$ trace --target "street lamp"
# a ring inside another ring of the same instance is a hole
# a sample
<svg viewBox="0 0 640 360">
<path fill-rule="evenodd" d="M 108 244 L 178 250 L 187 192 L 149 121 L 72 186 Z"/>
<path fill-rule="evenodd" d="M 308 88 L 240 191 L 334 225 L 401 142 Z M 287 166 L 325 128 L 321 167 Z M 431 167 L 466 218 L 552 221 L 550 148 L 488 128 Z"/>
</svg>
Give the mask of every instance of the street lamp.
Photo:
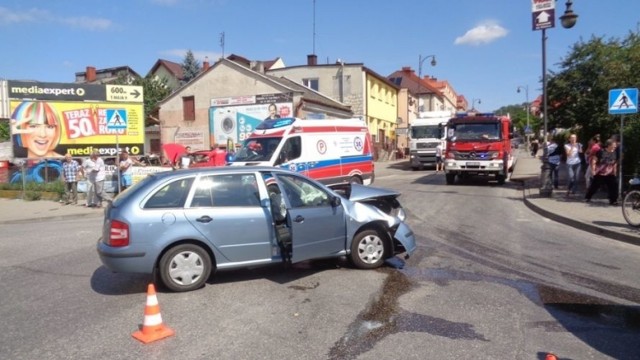
<svg viewBox="0 0 640 360">
<path fill-rule="evenodd" d="M 431 66 L 436 66 L 437 62 L 436 61 L 435 55 L 429 55 L 425 57 L 423 57 L 420 53 L 419 58 L 418 75 L 419 79 L 418 86 L 418 103 L 419 101 L 420 93 L 422 81 L 422 66 L 425 60 L 432 58 L 431 63 L 430 61 Z M 418 105 L 419 111 L 421 111 L 419 102 Z M 423 102 L 424 104 L 424 100 L 423 98 Z"/>
<path fill-rule="evenodd" d="M 471 110 L 475 110 L 475 103 L 481 104 L 481 99 L 477 98 L 478 99 L 474 98 L 473 97 L 472 102 Z"/>
<path fill-rule="evenodd" d="M 546 62 L 546 28 L 542 28 L 542 87 L 544 128 L 543 139 L 543 154 L 541 172 L 541 179 L 540 196 L 545 197 L 551 197 L 553 190 L 553 188 L 550 176 L 551 167 L 548 161 L 548 127 L 547 104 L 547 85 Z M 560 17 L 561 23 L 564 28 L 572 28 L 576 23 L 578 15 L 574 14 L 572 8 L 572 0 L 567 0 L 565 13 Z"/>
<path fill-rule="evenodd" d="M 527 133 L 528 132 L 530 131 L 530 105 L 529 100 L 528 85 L 523 85 L 525 86 L 518 86 L 517 89 L 517 93 L 521 93 L 521 89 L 525 89 L 526 107 L 526 121 L 525 138 L 527 141 L 527 146 L 529 142 L 529 137 Z"/>
</svg>

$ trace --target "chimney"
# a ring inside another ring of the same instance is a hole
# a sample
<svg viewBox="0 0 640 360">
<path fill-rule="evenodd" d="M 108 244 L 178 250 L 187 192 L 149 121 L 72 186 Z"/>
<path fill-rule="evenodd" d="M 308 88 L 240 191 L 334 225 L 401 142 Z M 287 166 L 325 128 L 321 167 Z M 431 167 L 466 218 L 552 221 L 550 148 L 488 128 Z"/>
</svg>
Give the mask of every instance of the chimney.
<svg viewBox="0 0 640 360">
<path fill-rule="evenodd" d="M 210 66 L 210 64 L 208 60 L 208 56 L 206 56 L 203 62 L 202 67 L 202 72 L 205 72 Z"/>
<path fill-rule="evenodd" d="M 317 65 L 317 55 L 313 54 L 309 54 L 308 56 L 307 54 L 307 65 L 309 66 L 313 66 Z"/>
<path fill-rule="evenodd" d="M 409 73 L 413 72 L 410 66 L 406 66 L 402 67 L 402 72 Z"/>
<path fill-rule="evenodd" d="M 86 68 L 85 81 L 89 83 L 90 82 L 92 82 L 96 80 L 96 68 L 92 66 L 87 66 Z"/>
</svg>

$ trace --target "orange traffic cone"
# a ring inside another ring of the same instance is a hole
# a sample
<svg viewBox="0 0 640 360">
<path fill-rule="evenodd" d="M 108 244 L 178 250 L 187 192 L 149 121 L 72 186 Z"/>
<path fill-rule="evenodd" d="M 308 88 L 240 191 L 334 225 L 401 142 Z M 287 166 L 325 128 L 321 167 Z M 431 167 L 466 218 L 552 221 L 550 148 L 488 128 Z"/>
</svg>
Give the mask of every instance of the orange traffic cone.
<svg viewBox="0 0 640 360">
<path fill-rule="evenodd" d="M 144 312 L 144 319 L 142 329 L 133 333 L 132 336 L 138 340 L 146 344 L 158 340 L 174 335 L 174 331 L 171 329 L 163 325 L 158 302 L 154 285 L 149 283 L 148 287 L 146 304 Z"/>
<path fill-rule="evenodd" d="M 557 356 L 552 353 L 547 353 L 547 356 L 546 354 L 545 360 L 558 360 Z"/>
</svg>

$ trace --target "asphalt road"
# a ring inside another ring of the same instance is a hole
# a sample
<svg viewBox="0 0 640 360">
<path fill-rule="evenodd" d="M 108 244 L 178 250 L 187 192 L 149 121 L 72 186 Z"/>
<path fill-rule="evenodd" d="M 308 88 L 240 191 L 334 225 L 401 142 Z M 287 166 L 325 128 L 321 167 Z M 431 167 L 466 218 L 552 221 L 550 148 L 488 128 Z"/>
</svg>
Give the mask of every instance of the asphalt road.
<svg viewBox="0 0 640 360">
<path fill-rule="evenodd" d="M 286 270 L 280 266 L 216 273 L 205 288 L 189 293 L 158 293 L 164 323 L 176 331 L 176 336 L 144 346 L 130 336 L 142 322 L 148 276 L 111 273 L 101 266 L 94 249 L 101 219 L 60 220 L 33 224 L 0 225 L 0 293 L 2 297 L 0 304 L 0 354 L 7 359 L 128 359 L 132 358 L 151 359 L 401 359 L 458 358 L 542 359 L 550 351 L 562 358 L 585 359 L 633 359 L 640 353 L 640 292 L 638 285 L 640 247 L 603 238 L 544 219 L 526 208 L 517 184 L 508 182 L 504 187 L 479 181 L 453 186 L 445 185 L 444 175 L 426 171 L 413 171 L 377 165 L 376 185 L 399 189 L 413 229 L 418 234 L 419 248 L 400 270 L 390 266 L 377 271 L 360 271 L 339 260 L 305 262 Z"/>
</svg>

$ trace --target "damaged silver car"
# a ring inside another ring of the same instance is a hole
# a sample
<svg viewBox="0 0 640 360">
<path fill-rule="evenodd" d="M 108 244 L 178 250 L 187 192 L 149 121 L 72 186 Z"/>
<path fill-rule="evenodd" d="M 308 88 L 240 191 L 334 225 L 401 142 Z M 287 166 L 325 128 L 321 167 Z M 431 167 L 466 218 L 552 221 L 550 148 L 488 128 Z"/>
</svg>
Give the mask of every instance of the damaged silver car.
<svg viewBox="0 0 640 360">
<path fill-rule="evenodd" d="M 290 171 L 267 167 L 221 167 L 183 170 L 153 174 L 121 194 L 106 208 L 102 236 L 98 241 L 97 250 L 103 264 L 112 271 L 156 274 L 168 289 L 175 291 L 189 291 L 202 287 L 214 271 L 249 267 L 284 262 L 298 262 L 311 259 L 347 256 L 356 268 L 370 269 L 379 267 L 389 258 L 401 253 L 408 257 L 416 248 L 413 232 L 404 221 L 406 215 L 397 199 L 400 194 L 395 191 L 353 184 L 333 190 L 316 181 Z"/>
</svg>

